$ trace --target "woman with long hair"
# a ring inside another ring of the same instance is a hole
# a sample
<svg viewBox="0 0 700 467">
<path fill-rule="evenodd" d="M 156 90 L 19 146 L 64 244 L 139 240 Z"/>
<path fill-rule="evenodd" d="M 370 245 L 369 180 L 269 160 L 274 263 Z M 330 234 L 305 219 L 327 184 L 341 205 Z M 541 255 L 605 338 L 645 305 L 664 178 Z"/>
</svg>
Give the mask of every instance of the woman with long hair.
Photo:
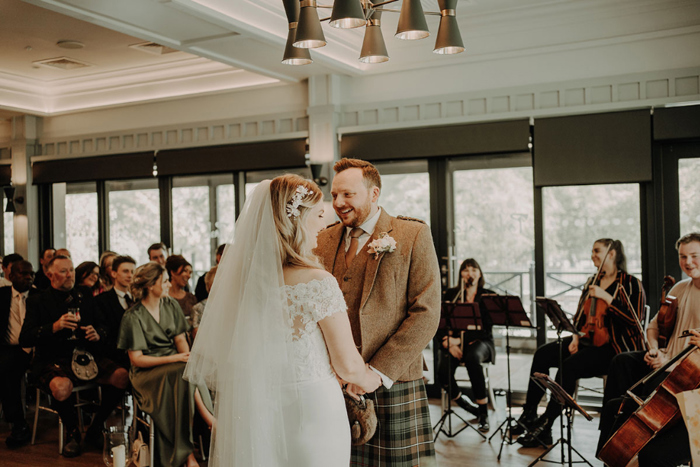
<svg viewBox="0 0 700 467">
<path fill-rule="evenodd" d="M 156 262 L 149 262 L 135 270 L 130 290 L 137 303 L 125 312 L 122 318 L 117 347 L 127 350 L 131 364 L 130 379 L 139 408 L 150 415 L 155 427 L 155 450 L 157 465 L 180 466 L 185 464 L 189 467 L 198 465 L 193 454 L 192 426 L 195 407 L 209 427 L 213 427 L 212 405 L 209 392 L 205 385 L 198 385 L 182 380 L 182 374 L 191 353 L 186 337 L 189 326 L 176 300 L 163 295 L 164 268 Z"/>
<path fill-rule="evenodd" d="M 91 296 L 98 295 L 100 288 L 100 266 L 96 263 L 89 260 L 78 265 L 75 269 L 75 285 Z"/>
<path fill-rule="evenodd" d="M 460 303 L 478 303 L 482 322 L 482 329 L 478 331 L 465 331 L 458 334 L 446 335 L 441 338 L 442 345 L 446 352 L 442 357 L 438 369 L 438 379 L 445 390 L 450 389 L 453 400 L 466 411 L 478 418 L 478 429 L 483 432 L 488 432 L 490 428 L 488 416 L 488 397 L 482 363 L 495 362 L 496 354 L 492 331 L 492 323 L 489 313 L 481 303 L 481 297 L 485 294 L 494 294 L 495 292 L 485 288 L 485 280 L 479 263 L 474 258 L 468 258 L 461 264 L 459 272 L 460 286 L 448 289 L 445 293 L 445 300 Z M 455 371 L 460 362 L 464 362 L 469 376 L 476 405 L 463 395 L 454 378 Z"/>
<path fill-rule="evenodd" d="M 578 379 L 606 375 L 612 358 L 619 353 L 643 349 L 643 339 L 640 323 L 644 321 L 644 312 L 646 301 L 644 290 L 641 281 L 627 273 L 626 259 L 621 241 L 603 237 L 593 243 L 591 259 L 598 272 L 586 281 L 573 322 L 579 332 L 589 329 L 593 297 L 599 303 L 605 303 L 605 313 L 596 312 L 600 316 L 605 316 L 603 323 L 595 335 L 586 334 L 582 336 L 576 334 L 563 339 L 561 348 L 562 368 L 557 373 L 557 381 L 569 394 L 573 394 Z M 537 407 L 544 393 L 543 389 L 534 382 L 530 381 L 523 413 L 513 431 L 514 435 L 529 430 L 517 440 L 522 446 L 529 447 L 552 443 L 552 427 L 562 408 L 555 399 L 551 399 L 544 414 L 537 419 Z M 535 372 L 548 373 L 550 368 L 559 368 L 560 348 L 556 341 L 539 347 L 533 358 L 530 374 Z"/>
<path fill-rule="evenodd" d="M 381 384 L 381 378 L 365 364 L 354 343 L 343 295 L 334 277 L 324 270 L 312 252 L 318 232 L 324 228 L 322 193 L 314 183 L 295 175 L 286 175 L 259 184 L 247 201 L 236 225 L 234 240 L 226 250 L 220 263 L 184 376 L 192 381 L 204 381 L 217 392 L 215 411 L 217 426 L 212 438 L 210 466 L 348 466 L 350 461 L 350 430 L 339 380 L 358 385 L 370 393 Z"/>
</svg>

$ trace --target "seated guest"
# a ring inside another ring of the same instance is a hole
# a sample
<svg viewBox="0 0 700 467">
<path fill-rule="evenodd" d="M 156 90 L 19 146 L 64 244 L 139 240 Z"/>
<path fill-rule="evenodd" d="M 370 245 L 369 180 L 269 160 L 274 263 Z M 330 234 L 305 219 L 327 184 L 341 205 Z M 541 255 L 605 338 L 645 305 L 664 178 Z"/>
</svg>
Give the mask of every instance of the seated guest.
<svg viewBox="0 0 700 467">
<path fill-rule="evenodd" d="M 11 286 L 12 284 L 9 278 L 11 267 L 14 262 L 21 261 L 24 259 L 22 256 L 16 253 L 6 255 L 6 256 L 2 258 L 2 268 L 3 276 L 0 280 L 0 287 Z"/>
<path fill-rule="evenodd" d="M 100 264 L 100 288 L 98 294 L 109 290 L 113 287 L 111 274 L 112 268 L 112 261 L 119 255 L 112 251 L 107 250 L 102 253 L 99 260 Z"/>
<path fill-rule="evenodd" d="M 116 256 L 112 262 L 111 271 L 113 286 L 111 290 L 103 293 L 96 297 L 96 304 L 102 315 L 107 333 L 106 344 L 108 356 L 121 365 L 128 368 L 130 363 L 128 356 L 125 351 L 117 348 L 117 341 L 124 312 L 135 304 L 130 288 L 135 266 L 135 260 L 129 256 Z"/>
<path fill-rule="evenodd" d="M 79 430 L 73 387 L 84 382 L 75 375 L 71 367 L 74 349 L 78 348 L 89 351 L 94 357 L 98 368 L 98 375 L 93 381 L 102 385 L 102 402 L 86 435 L 86 442 L 102 447 L 102 430 L 104 422 L 121 400 L 128 383 L 128 371 L 103 355 L 103 344 L 106 333 L 102 326 L 100 315 L 94 305 L 94 299 L 89 296 L 84 296 L 74 289 L 74 271 L 71 259 L 63 256 L 56 256 L 48 264 L 48 276 L 52 285 L 42 293 L 28 299 L 26 316 L 19 341 L 23 347 L 36 347 L 31 376 L 39 388 L 53 396 L 53 406 L 61 418 L 68 432 L 68 441 L 62 450 L 65 457 L 75 457 L 81 453 L 81 434 Z"/>
<path fill-rule="evenodd" d="M 689 277 L 675 284 L 667 295 L 676 297 L 678 303 L 675 326 L 670 334 L 665 348 L 659 349 L 659 332 L 658 313 L 650 322 L 647 329 L 648 351 L 641 351 L 621 353 L 612 360 L 604 394 L 604 406 L 600 421 L 600 436 L 598 447 L 599 452 L 613 434 L 638 406 L 631 401 L 626 400 L 624 404 L 622 398 L 633 385 L 653 371 L 661 367 L 690 344 L 700 347 L 700 268 L 700 231 L 682 236 L 676 243 L 680 268 Z M 670 424 L 647 443 L 638 455 L 639 466 L 675 466 L 689 463 L 691 459 L 689 438 L 685 422 L 680 419 L 674 426 Z M 634 393 L 644 401 L 668 375 L 668 371 L 662 373 L 635 388 Z M 691 330 L 691 337 L 680 337 L 684 330 Z"/>
<path fill-rule="evenodd" d="M 29 426 L 26 421 L 21 398 L 21 386 L 24 375 L 29 366 L 31 355 L 31 348 L 22 348 L 19 344 L 19 337 L 26 313 L 26 299 L 29 294 L 39 294 L 32 286 L 34 275 L 31 263 L 22 260 L 12 262 L 12 266 L 7 275 L 11 282 L 10 286 L 0 287 L 0 376 L 0 402 L 2 406 L 6 421 L 12 425 L 12 432 L 6 439 L 6 445 L 10 448 L 20 447 L 29 441 L 31 433 Z"/>
<path fill-rule="evenodd" d="M 202 275 L 198 280 L 197 284 L 195 288 L 195 295 L 198 301 L 201 302 L 207 298 L 210 290 L 206 287 L 205 280 L 205 275 Z M 218 246 L 215 258 L 217 266 L 220 261 L 224 251 L 227 244 L 224 243 Z"/>
<path fill-rule="evenodd" d="M 50 287 L 51 283 L 47 275 L 48 264 L 55 255 L 56 251 L 53 247 L 48 247 L 42 251 L 39 261 L 40 261 L 40 267 L 35 275 L 34 282 L 33 286 L 41 291 L 48 289 Z"/>
<path fill-rule="evenodd" d="M 174 299 L 162 295 L 163 267 L 153 261 L 136 268 L 131 286 L 132 295 L 137 299 L 136 305 L 125 312 L 122 319 L 118 342 L 118 348 L 127 350 L 131 362 L 130 379 L 140 408 L 151 416 L 155 429 L 155 453 L 156 465 L 164 466 L 197 465 L 193 452 L 192 424 L 195 407 L 210 428 L 214 422 L 210 395 L 206 386 L 197 386 L 184 380 L 182 376 L 190 351 L 186 337 L 189 326 L 178 304 Z"/>
<path fill-rule="evenodd" d="M 579 333 L 563 339 L 561 346 L 556 342 L 551 342 L 538 348 L 533 357 L 530 373 L 548 373 L 550 368 L 558 368 L 561 354 L 563 368 L 557 372 L 556 380 L 569 395 L 574 393 L 578 379 L 608 374 L 608 367 L 614 356 L 622 352 L 641 349 L 643 344 L 641 329 L 646 298 L 641 282 L 626 272 L 626 259 L 622 243 L 618 240 L 604 238 L 594 241 L 591 258 L 598 272 L 589 278 L 584 287 L 573 322 Z M 529 384 L 523 413 L 517 426 L 512 429 L 513 434 L 524 431 L 523 425 L 530 431 L 516 440 L 525 447 L 535 447 L 541 444 L 552 444 L 552 428 L 562 409 L 556 398 L 551 398 L 543 415 L 536 419 L 538 405 L 545 391 L 531 379 Z M 600 326 L 595 322 L 594 315 L 605 317 Z M 592 297 L 604 310 L 592 308 Z"/>
<path fill-rule="evenodd" d="M 193 341 L 196 336 L 197 330 L 201 322 L 202 317 L 204 310 L 206 306 L 207 298 L 206 298 L 193 306 L 192 325 L 193 326 L 192 337 Z M 207 294 L 207 296 L 212 287 L 213 283 L 218 267 L 219 266 L 214 266 L 203 276 L 205 283 Z"/>
<path fill-rule="evenodd" d="M 100 268 L 98 264 L 94 262 L 89 261 L 82 263 L 75 268 L 76 286 L 83 294 L 94 296 L 98 294 L 101 286 L 99 279 L 100 277 Z"/>
<path fill-rule="evenodd" d="M 72 258 L 71 254 L 69 250 L 65 248 L 59 248 L 58 250 L 57 248 L 55 255 L 58 256 L 65 256 L 69 258 Z"/>
<path fill-rule="evenodd" d="M 460 286 L 445 291 L 445 300 L 460 303 L 478 303 L 482 318 L 482 330 L 477 332 L 470 331 L 442 336 L 442 346 L 449 351 L 449 356 L 442 357 L 438 370 L 438 378 L 445 391 L 450 386 L 453 399 L 460 407 L 479 418 L 479 431 L 488 432 L 490 428 L 488 417 L 488 400 L 485 379 L 481 363 L 491 362 L 495 363 L 495 348 L 492 332 L 492 322 L 488 313 L 481 303 L 482 294 L 494 294 L 495 292 L 484 288 L 485 280 L 477 260 L 470 258 L 464 261 L 460 268 Z M 463 395 L 454 378 L 455 371 L 460 362 L 464 362 L 471 382 L 473 392 L 477 405 L 475 405 Z"/>
<path fill-rule="evenodd" d="M 197 303 L 196 297 L 186 289 L 189 280 L 192 274 L 192 265 L 181 255 L 172 255 L 167 258 L 165 266 L 169 276 L 170 282 L 170 288 L 168 295 L 176 300 L 180 306 L 185 316 L 190 320 L 193 306 Z"/>
<path fill-rule="evenodd" d="M 166 259 L 169 255 L 168 250 L 164 243 L 160 242 L 152 244 L 148 247 L 147 252 L 149 261 L 156 262 L 165 268 Z"/>
</svg>

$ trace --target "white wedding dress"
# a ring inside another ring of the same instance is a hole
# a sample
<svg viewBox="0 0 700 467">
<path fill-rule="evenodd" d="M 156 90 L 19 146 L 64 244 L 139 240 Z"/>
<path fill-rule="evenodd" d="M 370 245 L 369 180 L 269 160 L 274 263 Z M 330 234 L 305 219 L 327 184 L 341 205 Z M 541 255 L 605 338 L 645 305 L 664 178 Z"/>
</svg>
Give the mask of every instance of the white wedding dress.
<svg viewBox="0 0 700 467">
<path fill-rule="evenodd" d="M 291 382 L 289 387 L 298 392 L 297 404 L 301 407 L 285 407 L 289 416 L 284 416 L 287 440 L 288 467 L 347 467 L 350 460 L 350 430 L 341 389 L 332 368 L 328 350 L 318 322 L 335 313 L 346 313 L 346 306 L 343 295 L 334 277 L 330 276 L 324 279 L 284 287 L 289 305 L 292 349 L 297 381 Z M 290 414 L 298 414 L 298 420 Z"/>
</svg>

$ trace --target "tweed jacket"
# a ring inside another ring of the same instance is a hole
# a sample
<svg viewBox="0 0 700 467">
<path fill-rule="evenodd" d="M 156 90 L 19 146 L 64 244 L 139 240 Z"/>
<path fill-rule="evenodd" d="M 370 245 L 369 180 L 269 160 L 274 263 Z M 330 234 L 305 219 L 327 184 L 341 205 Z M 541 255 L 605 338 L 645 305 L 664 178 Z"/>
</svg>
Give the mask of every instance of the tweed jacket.
<svg viewBox="0 0 700 467">
<path fill-rule="evenodd" d="M 360 330 L 353 329 L 354 336 L 361 336 L 361 342 L 356 342 L 364 360 L 393 381 L 412 381 L 422 378 L 423 362 L 422 353 L 435 334 L 440 316 L 441 293 L 439 267 L 429 227 L 421 221 L 391 217 L 383 209 L 374 231 L 364 249 L 384 231 L 397 242 L 396 251 L 381 253 L 377 259 L 373 255 L 367 260 L 361 293 L 360 309 L 347 309 L 352 323 L 359 323 Z M 345 226 L 337 222 L 319 233 L 316 253 L 328 271 L 333 274 L 338 250 L 345 247 L 344 238 Z"/>
</svg>

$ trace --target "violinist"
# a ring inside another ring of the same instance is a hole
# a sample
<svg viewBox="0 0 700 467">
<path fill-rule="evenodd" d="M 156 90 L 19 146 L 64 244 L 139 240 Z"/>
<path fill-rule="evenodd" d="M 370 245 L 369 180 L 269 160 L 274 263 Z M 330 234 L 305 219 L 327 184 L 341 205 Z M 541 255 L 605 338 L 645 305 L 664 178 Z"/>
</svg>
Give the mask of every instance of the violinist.
<svg viewBox="0 0 700 467">
<path fill-rule="evenodd" d="M 591 258 L 598 272 L 586 281 L 573 323 L 580 334 L 562 339 L 562 367 L 555 378 L 567 393 L 573 394 L 578 379 L 604 375 L 608 373 L 608 364 L 617 353 L 643 348 L 640 321 L 645 305 L 645 296 L 643 287 L 640 281 L 626 272 L 626 259 L 622 243 L 618 240 L 604 238 L 596 241 L 593 245 Z M 531 380 L 529 384 L 523 413 L 518 422 L 525 426 L 529 432 L 519 437 L 517 442 L 526 447 L 540 446 L 540 441 L 545 444 L 552 444 L 552 426 L 561 413 L 561 406 L 552 398 L 543 415 L 537 418 L 537 407 L 545 391 Z M 535 352 L 530 372 L 548 373 L 551 368 L 559 367 L 560 349 L 555 341 L 542 346 Z M 513 434 L 524 433 L 524 429 L 519 424 L 512 429 Z M 591 320 L 601 318 L 594 326 L 590 326 Z M 595 327 L 595 335 L 589 330 Z"/>
<path fill-rule="evenodd" d="M 676 243 L 680 267 L 689 278 L 678 282 L 670 291 L 669 295 L 677 298 L 676 324 L 669 336 L 667 347 L 659 350 L 659 336 L 658 315 L 651 320 L 647 329 L 648 351 L 642 351 L 622 353 L 616 356 L 611 363 L 609 376 L 606 384 L 603 411 L 601 415 L 600 426 L 601 431 L 598 447 L 598 452 L 612 435 L 638 406 L 628 402 L 623 405 L 622 397 L 629 388 L 652 371 L 661 367 L 690 344 L 698 346 L 700 342 L 700 334 L 696 330 L 700 330 L 700 233 L 696 232 L 682 236 Z M 687 431 L 682 421 L 673 426 L 662 431 L 641 450 L 639 456 L 639 466 L 675 466 L 690 461 L 690 449 Z M 669 369 L 653 378 L 634 392 L 643 400 L 655 390 L 668 374 Z M 683 330 L 693 330 L 691 337 L 680 337 Z"/>
<path fill-rule="evenodd" d="M 479 264 L 475 259 L 469 258 L 460 265 L 460 286 L 449 289 L 445 292 L 445 300 L 460 303 L 478 303 L 482 319 L 482 330 L 474 334 L 466 331 L 459 336 L 443 336 L 441 341 L 443 348 L 448 350 L 449 355 L 444 355 L 440 362 L 438 369 L 438 377 L 443 388 L 447 391 L 448 385 L 452 387 L 451 392 L 457 405 L 478 418 L 478 429 L 484 433 L 490 430 L 487 406 L 488 401 L 485 378 L 481 364 L 487 362 L 495 363 L 495 347 L 492 332 L 492 322 L 488 313 L 481 304 L 481 298 L 483 294 L 495 294 L 495 292 L 484 288 L 485 280 Z M 461 360 L 465 364 L 471 383 L 476 405 L 463 395 L 455 381 L 454 374 Z"/>
</svg>

